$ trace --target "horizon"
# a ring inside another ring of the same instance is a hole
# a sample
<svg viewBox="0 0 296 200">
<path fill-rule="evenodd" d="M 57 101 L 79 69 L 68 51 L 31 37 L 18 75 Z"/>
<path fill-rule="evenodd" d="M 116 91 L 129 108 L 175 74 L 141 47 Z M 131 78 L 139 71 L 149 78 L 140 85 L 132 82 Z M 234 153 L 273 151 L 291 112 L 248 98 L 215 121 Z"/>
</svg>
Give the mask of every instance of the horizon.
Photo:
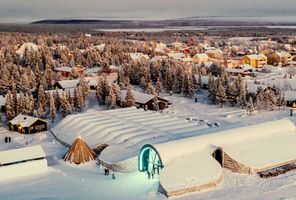
<svg viewBox="0 0 296 200">
<path fill-rule="evenodd" d="M 191 0 L 178 1 L 164 0 L 160 2 L 153 0 L 146 2 L 139 0 L 120 0 L 120 2 L 113 0 L 86 0 L 83 2 L 76 0 L 55 0 L 51 1 L 29 0 L 24 4 L 20 4 L 18 0 L 10 0 L 9 2 L 5 0 L 0 0 L 0 23 L 30 23 L 36 21 L 52 19 L 54 20 L 71 19 L 91 19 L 98 20 L 102 19 L 109 20 L 165 20 L 191 18 L 208 18 L 217 17 L 221 18 L 225 17 L 232 18 L 247 17 L 262 18 L 266 17 L 279 18 L 283 18 L 296 17 L 294 9 L 296 6 L 296 2 L 291 0 L 262 0 L 258 2 L 255 0 L 248 0 L 243 2 L 230 0 L 201 0 L 197 1 Z"/>
</svg>

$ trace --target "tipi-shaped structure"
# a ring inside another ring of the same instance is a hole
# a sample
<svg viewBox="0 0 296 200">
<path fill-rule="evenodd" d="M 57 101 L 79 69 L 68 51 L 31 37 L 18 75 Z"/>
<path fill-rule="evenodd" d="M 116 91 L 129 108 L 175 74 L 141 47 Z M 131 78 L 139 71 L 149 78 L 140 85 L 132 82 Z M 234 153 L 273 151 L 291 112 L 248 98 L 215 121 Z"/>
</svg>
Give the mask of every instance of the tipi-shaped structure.
<svg viewBox="0 0 296 200">
<path fill-rule="evenodd" d="M 95 153 L 82 139 L 79 135 L 76 140 L 74 142 L 70 147 L 66 154 L 64 156 L 64 161 L 68 161 L 71 163 L 79 164 L 83 163 L 88 162 L 95 159 L 96 154 Z"/>
</svg>

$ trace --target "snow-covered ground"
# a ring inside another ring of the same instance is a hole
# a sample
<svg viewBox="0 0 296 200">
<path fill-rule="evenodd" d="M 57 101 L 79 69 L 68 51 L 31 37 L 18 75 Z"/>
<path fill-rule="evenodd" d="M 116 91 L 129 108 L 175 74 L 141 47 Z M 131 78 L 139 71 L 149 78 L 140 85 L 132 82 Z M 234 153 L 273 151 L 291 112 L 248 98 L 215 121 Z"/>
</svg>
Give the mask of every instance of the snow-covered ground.
<svg viewBox="0 0 296 200">
<path fill-rule="evenodd" d="M 0 176 L 0 199 L 74 199 L 127 199 L 131 200 L 146 199 L 167 199 L 164 195 L 158 193 L 158 178 L 148 181 L 147 174 L 138 172 L 126 173 L 116 173 L 116 180 L 112 180 L 111 176 L 104 176 L 103 171 L 95 162 L 77 166 L 66 163 L 61 159 L 67 150 L 64 146 L 55 141 L 50 133 L 45 133 L 24 136 L 14 132 L 8 132 L 5 128 L 0 128 L 0 150 L 4 150 L 28 145 L 41 144 L 47 154 L 49 167 L 49 172 L 36 176 L 34 176 L 2 182 Z M 296 199 L 296 170 L 280 176 L 267 179 L 262 179 L 257 176 L 236 174 L 224 169 L 224 182 L 215 189 L 198 193 L 189 194 L 185 196 L 176 197 L 179 199 L 266 199 Z M 219 105 L 211 105 L 206 103 L 206 94 L 197 95 L 198 101 L 196 104 L 192 99 L 182 97 L 165 95 L 165 97 L 172 102 L 172 106 L 162 112 L 165 114 L 179 118 L 194 120 L 196 119 L 200 124 L 212 124 L 217 123 L 221 129 L 259 123 L 261 122 L 288 117 L 295 123 L 296 119 L 293 117 L 289 117 L 289 109 L 270 112 L 260 111 L 252 116 L 248 116 L 245 110 L 237 107 L 232 107 L 226 106 L 220 109 Z M 88 103 L 88 109 L 97 110 L 105 110 L 105 107 L 97 106 L 93 101 Z M 4 137 L 8 135 L 12 137 L 12 143 L 8 144 L 4 144 Z M 209 129 L 215 129 L 215 127 Z"/>
</svg>

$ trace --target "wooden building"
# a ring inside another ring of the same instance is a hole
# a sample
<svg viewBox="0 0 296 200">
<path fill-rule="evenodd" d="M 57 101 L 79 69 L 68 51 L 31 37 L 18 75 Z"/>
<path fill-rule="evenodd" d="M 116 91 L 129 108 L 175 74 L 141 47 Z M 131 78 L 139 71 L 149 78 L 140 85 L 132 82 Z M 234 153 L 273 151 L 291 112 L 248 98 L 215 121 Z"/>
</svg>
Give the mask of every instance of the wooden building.
<svg viewBox="0 0 296 200">
<path fill-rule="evenodd" d="M 47 122 L 41 119 L 25 115 L 19 114 L 19 115 L 15 117 L 15 118 L 8 122 L 9 130 L 18 132 L 22 134 L 29 134 L 36 133 L 44 131 L 46 131 L 48 126 L 47 127 Z"/>
<path fill-rule="evenodd" d="M 158 96 L 156 97 L 156 101 L 154 100 L 154 96 L 150 94 L 142 93 L 137 91 L 133 91 L 135 98 L 136 107 L 138 108 L 142 108 L 145 110 L 157 110 L 157 106 L 159 110 L 162 110 L 166 108 L 170 105 L 170 102 L 167 100 Z M 120 93 L 120 100 L 118 103 L 119 106 L 124 107 L 125 107 L 125 100 L 127 92 L 127 90 L 121 90 Z M 157 102 L 157 105 L 155 105 L 155 102 Z"/>
</svg>

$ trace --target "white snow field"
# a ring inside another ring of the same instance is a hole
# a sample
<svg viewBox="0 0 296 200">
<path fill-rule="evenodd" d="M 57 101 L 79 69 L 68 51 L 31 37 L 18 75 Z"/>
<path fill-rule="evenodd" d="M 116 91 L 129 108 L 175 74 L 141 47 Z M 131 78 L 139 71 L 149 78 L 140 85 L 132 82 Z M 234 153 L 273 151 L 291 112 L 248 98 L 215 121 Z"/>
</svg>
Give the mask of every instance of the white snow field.
<svg viewBox="0 0 296 200">
<path fill-rule="evenodd" d="M 41 144 L 47 156 L 48 166 L 48 172 L 39 175 L 13 179 L 6 181 L 0 181 L 0 199 L 26 199 L 30 200 L 61 199 L 65 200 L 96 199 L 116 200 L 121 199 L 125 200 L 152 199 L 160 200 L 167 199 L 163 194 L 158 193 L 159 177 L 149 180 L 146 173 L 136 171 L 129 173 L 115 173 L 116 180 L 103 175 L 103 171 L 93 162 L 81 165 L 75 165 L 64 162 L 62 158 L 68 149 L 55 141 L 49 132 L 31 135 L 22 135 L 12 132 L 0 127 L 0 150 L 12 149 L 17 147 L 30 146 Z M 215 188 L 205 191 L 188 194 L 174 198 L 179 200 L 230 199 L 249 199 L 254 200 L 287 199 L 296 199 L 296 171 L 292 171 L 280 176 L 264 179 L 256 175 L 249 175 L 234 173 L 220 167 L 215 160 L 208 156 L 209 162 L 217 163 L 210 166 L 215 171 L 223 170 L 216 174 L 211 174 L 210 179 L 214 179 L 223 172 L 223 182 Z M 206 134 L 218 130 L 222 130 L 284 118 L 289 116 L 289 110 L 279 110 L 272 112 L 259 111 L 252 116 L 248 116 L 245 111 L 235 107 L 228 107 L 220 108 L 216 105 L 210 105 L 206 103 L 205 95 L 201 93 L 198 97 L 198 103 L 194 103 L 192 99 L 175 96 L 169 96 L 165 98 L 172 102 L 172 106 L 164 111 L 165 116 L 169 115 L 167 123 L 170 124 L 170 117 L 176 117 L 177 121 L 187 118 L 196 118 L 197 122 L 188 122 L 192 127 L 193 132 L 196 127 L 199 134 Z M 123 160 L 133 155 L 137 156 L 137 150 L 133 150 L 132 136 L 127 133 L 138 129 L 131 128 L 121 128 L 127 132 L 118 135 L 117 139 L 113 141 L 100 135 L 97 140 L 92 141 L 93 136 L 84 138 L 92 148 L 103 142 L 107 142 L 111 145 L 104 150 L 102 156 L 114 154 L 110 158 L 105 156 L 106 160 L 115 161 Z M 138 138 L 134 145 L 138 148 L 147 143 L 156 144 L 165 143 L 174 140 L 197 135 L 190 131 L 183 133 L 181 127 L 175 135 L 165 134 L 166 131 L 158 128 L 152 128 L 149 130 L 159 130 L 160 136 L 151 134 L 147 139 Z M 72 126 L 68 126 L 69 132 L 68 136 L 62 137 L 71 144 L 78 135 L 83 133 L 89 128 L 81 124 L 85 120 L 79 121 L 72 114 L 74 121 L 68 119 Z M 126 121 L 138 123 L 144 136 L 149 126 L 157 126 L 153 124 L 142 125 L 140 121 L 133 122 L 131 116 L 125 116 L 126 120 L 120 123 L 127 126 L 131 124 Z M 222 127 L 216 128 L 205 128 L 206 122 L 213 123 L 218 121 Z M 246 142 L 242 147 L 232 145 L 233 157 L 237 147 L 244 151 L 251 144 Z M 153 115 L 156 122 L 162 114 L 153 112 L 147 116 L 149 120 Z M 12 143 L 4 143 L 4 136 L 12 136 Z M 102 110 L 90 101 L 87 108 Z M 185 161 L 193 158 L 195 153 L 184 156 Z M 148 122 L 142 115 L 133 117 Z M 175 169 L 167 167 L 161 172 L 170 171 Z M 268 140 L 266 144 L 281 139 L 275 136 L 274 141 Z M 202 168 L 210 168 L 205 163 L 201 162 Z M 85 117 L 91 112 L 96 112 L 92 110 L 86 110 Z M 105 121 L 107 124 L 109 114 L 105 114 Z M 175 172 L 176 176 L 171 178 L 183 178 Z M 174 159 L 178 163 L 183 157 Z M 295 123 L 295 117 L 288 117 Z M 184 172 L 187 177 L 192 173 Z M 120 132 L 122 129 L 117 129 L 113 132 Z M 133 160 L 133 164 L 137 165 L 137 160 Z M 55 129 L 59 136 L 64 136 Z M 188 182 L 193 181 L 189 177 Z M 293 140 L 287 143 L 292 144 Z"/>
</svg>

